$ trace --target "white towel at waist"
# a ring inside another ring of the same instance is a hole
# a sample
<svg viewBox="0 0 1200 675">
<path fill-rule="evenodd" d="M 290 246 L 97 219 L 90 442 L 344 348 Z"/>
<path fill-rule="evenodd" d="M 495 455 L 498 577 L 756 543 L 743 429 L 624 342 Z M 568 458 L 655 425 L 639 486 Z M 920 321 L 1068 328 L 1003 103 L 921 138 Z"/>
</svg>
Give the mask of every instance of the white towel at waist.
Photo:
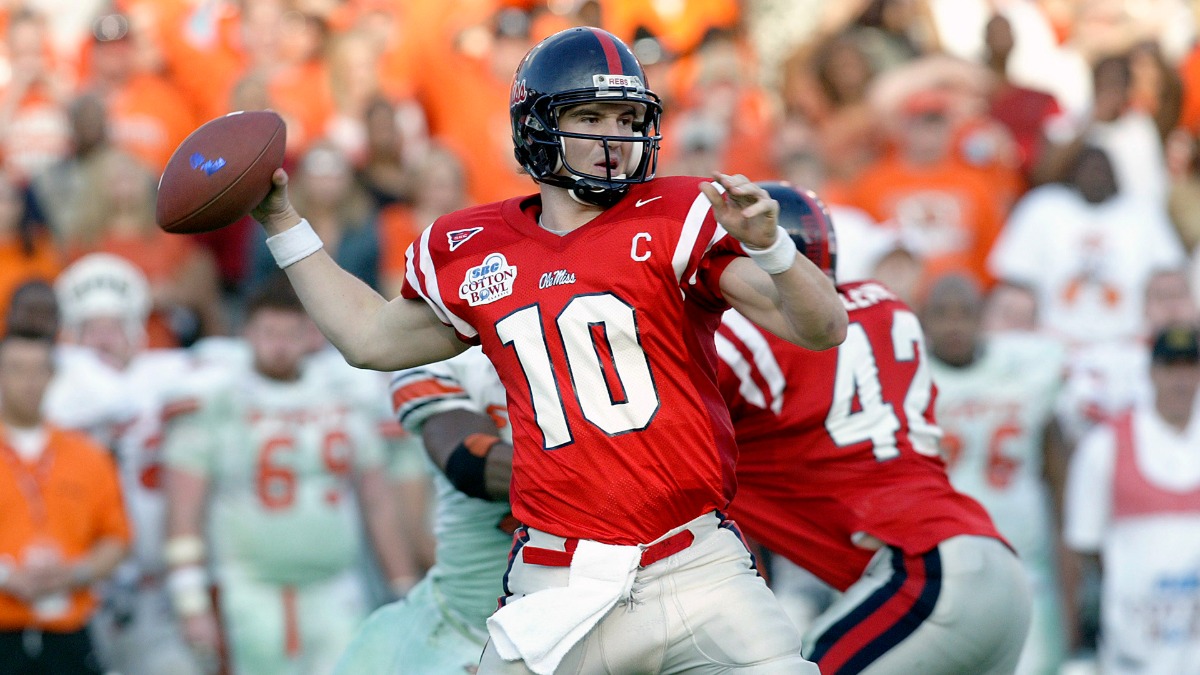
<svg viewBox="0 0 1200 675">
<path fill-rule="evenodd" d="M 573 555 L 567 586 L 542 590 L 508 602 L 487 620 L 490 637 L 500 657 L 508 661 L 523 660 L 528 668 L 539 675 L 551 675 L 570 649 L 584 637 L 621 599 L 629 594 L 642 554 L 642 547 L 608 545 L 588 540 L 580 540 Z"/>
</svg>

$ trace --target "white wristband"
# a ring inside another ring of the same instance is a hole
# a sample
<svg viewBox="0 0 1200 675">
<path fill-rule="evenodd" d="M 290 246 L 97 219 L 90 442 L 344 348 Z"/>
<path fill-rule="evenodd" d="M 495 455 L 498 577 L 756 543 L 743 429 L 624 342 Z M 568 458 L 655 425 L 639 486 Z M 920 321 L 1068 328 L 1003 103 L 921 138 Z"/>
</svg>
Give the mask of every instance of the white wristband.
<svg viewBox="0 0 1200 675">
<path fill-rule="evenodd" d="M 323 245 L 319 237 L 306 219 L 302 219 L 298 224 L 282 232 L 267 238 L 266 243 L 279 268 L 284 269 L 321 249 Z"/>
<path fill-rule="evenodd" d="M 771 275 L 779 274 L 788 270 L 794 265 L 798 250 L 793 240 L 781 226 L 777 226 L 776 237 L 774 243 L 766 249 L 753 249 L 743 244 L 744 251 L 758 266 Z"/>
<path fill-rule="evenodd" d="M 203 563 L 205 556 L 205 544 L 201 537 L 194 535 L 184 535 L 170 538 L 164 545 L 164 559 L 168 566 L 175 567 Z"/>
<path fill-rule="evenodd" d="M 192 616 L 206 611 L 210 608 L 209 587 L 209 581 L 208 576 L 204 568 L 198 565 L 190 565 L 170 571 L 167 580 L 167 585 L 174 609 L 179 616 Z"/>
</svg>

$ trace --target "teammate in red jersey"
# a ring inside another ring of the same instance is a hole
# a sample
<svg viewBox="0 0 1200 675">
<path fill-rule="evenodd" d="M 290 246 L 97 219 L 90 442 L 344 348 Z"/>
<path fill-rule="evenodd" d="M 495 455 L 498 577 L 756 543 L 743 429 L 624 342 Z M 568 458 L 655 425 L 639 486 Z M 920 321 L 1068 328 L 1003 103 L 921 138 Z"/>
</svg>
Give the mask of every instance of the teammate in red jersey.
<svg viewBox="0 0 1200 675">
<path fill-rule="evenodd" d="M 1029 624 L 1029 592 L 1017 558 L 998 534 L 982 505 L 952 489 L 937 447 L 940 433 L 933 416 L 934 390 L 920 324 L 911 309 L 878 282 L 866 281 L 837 286 L 850 320 L 846 339 L 838 349 L 817 353 L 784 342 L 731 311 L 724 315 L 717 337 L 721 389 L 729 404 L 740 452 L 737 470 L 738 492 L 730 512 L 749 536 L 845 593 L 816 621 L 804 639 L 804 657 L 817 662 L 824 675 L 860 673 L 910 675 L 1013 673 Z M 832 276 L 836 246 L 828 214 L 815 196 L 781 184 L 763 185 L 781 205 L 780 221 L 810 258 Z"/>
<path fill-rule="evenodd" d="M 276 172 L 275 188 L 255 214 L 271 235 L 268 244 L 326 335 L 354 365 L 391 370 L 447 358 L 479 342 L 506 386 L 514 438 L 513 513 L 524 525 L 515 536 L 504 605 L 492 618 L 480 672 L 712 672 L 799 673 L 814 670 L 799 657 L 799 635 L 755 572 L 744 546 L 718 515 L 733 495 L 736 452 L 731 423 L 717 388 L 713 334 L 725 307 L 732 306 L 772 332 L 811 349 L 829 349 L 844 338 L 846 316 L 831 283 L 777 226 L 777 202 L 743 176 L 655 179 L 660 106 L 630 48 L 598 28 L 574 28 L 555 34 L 532 48 L 515 73 L 510 108 L 516 156 L 539 187 L 538 194 L 463 210 L 439 219 L 410 247 L 403 296 L 389 302 L 336 266 L 285 197 L 286 173 Z M 447 466 L 455 484 L 476 485 L 487 461 L 463 447 Z"/>
</svg>

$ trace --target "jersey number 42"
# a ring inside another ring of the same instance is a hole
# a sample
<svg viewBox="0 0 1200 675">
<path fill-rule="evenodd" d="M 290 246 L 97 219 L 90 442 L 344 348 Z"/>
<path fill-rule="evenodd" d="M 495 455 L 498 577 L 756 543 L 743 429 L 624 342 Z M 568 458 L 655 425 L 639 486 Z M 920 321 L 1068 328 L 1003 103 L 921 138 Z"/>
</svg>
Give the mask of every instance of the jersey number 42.
<svg viewBox="0 0 1200 675">
<path fill-rule="evenodd" d="M 826 430 L 838 446 L 845 447 L 870 441 L 876 461 L 886 461 L 901 455 L 897 442 L 897 432 L 901 430 L 901 423 L 896 414 L 894 402 L 890 398 L 899 395 L 894 391 L 886 391 L 881 379 L 875 351 L 864 327 L 856 321 L 848 326 L 846 339 L 839 348 L 832 402 L 825 423 Z M 925 416 L 933 398 L 932 377 L 927 364 L 923 335 L 918 319 L 912 312 L 900 310 L 894 312 L 891 324 L 890 345 L 878 345 L 880 358 L 897 364 L 916 361 L 916 369 L 910 380 L 901 405 L 908 425 L 908 436 L 914 450 L 921 454 L 938 457 L 937 439 L 942 435 L 937 426 L 928 422 Z"/>
</svg>

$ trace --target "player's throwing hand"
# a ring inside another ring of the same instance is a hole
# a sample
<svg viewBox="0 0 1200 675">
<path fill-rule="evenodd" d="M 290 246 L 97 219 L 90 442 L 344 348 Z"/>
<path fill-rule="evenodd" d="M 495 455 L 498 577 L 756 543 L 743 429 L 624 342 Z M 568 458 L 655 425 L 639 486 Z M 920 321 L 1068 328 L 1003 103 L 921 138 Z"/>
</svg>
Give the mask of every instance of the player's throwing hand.
<svg viewBox="0 0 1200 675">
<path fill-rule="evenodd" d="M 285 169 L 277 169 L 272 176 L 272 187 L 270 191 L 260 204 L 253 209 L 251 213 L 252 217 L 264 226 L 269 234 L 276 234 L 296 224 L 300 219 L 289 199 L 287 188 L 289 177 Z"/>
<path fill-rule="evenodd" d="M 714 171 L 715 183 L 701 183 L 701 189 L 712 204 L 715 218 L 729 234 L 747 246 L 759 249 L 769 248 L 775 242 L 779 205 L 764 189 L 740 174 L 732 176 Z M 716 183 L 725 189 L 724 194 L 717 190 Z"/>
</svg>

